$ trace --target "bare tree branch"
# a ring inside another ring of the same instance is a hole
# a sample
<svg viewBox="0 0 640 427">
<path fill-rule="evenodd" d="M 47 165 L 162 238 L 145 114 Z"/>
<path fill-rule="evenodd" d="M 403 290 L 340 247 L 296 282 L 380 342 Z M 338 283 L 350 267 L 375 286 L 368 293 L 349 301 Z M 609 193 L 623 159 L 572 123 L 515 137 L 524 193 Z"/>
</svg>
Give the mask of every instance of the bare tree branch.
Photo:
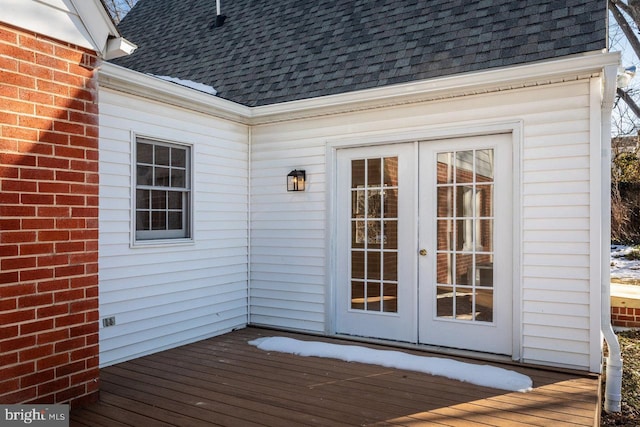
<svg viewBox="0 0 640 427">
<path fill-rule="evenodd" d="M 636 117 L 640 117 L 640 108 L 631 97 L 629 94 L 622 89 L 621 88 L 617 88 L 617 93 L 620 98 L 624 100 L 626 104 L 630 107 L 636 116 Z"/>
<path fill-rule="evenodd" d="M 618 7 L 622 3 L 612 0 L 608 0 L 609 8 L 614 18 L 626 37 L 637 56 L 640 57 L 640 42 L 638 38 L 626 19 Z"/>
</svg>

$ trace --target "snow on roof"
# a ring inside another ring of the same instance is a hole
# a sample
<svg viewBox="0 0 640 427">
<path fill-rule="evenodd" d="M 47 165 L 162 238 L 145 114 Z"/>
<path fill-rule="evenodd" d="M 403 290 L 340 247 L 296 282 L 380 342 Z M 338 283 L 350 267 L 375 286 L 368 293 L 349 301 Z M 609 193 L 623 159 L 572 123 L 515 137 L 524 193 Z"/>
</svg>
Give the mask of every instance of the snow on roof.
<svg viewBox="0 0 640 427">
<path fill-rule="evenodd" d="M 216 96 L 217 92 L 216 89 L 211 86 L 200 83 L 169 76 L 161 76 L 152 74 L 148 74 L 154 77 L 167 81 L 168 81 L 190 88 Z"/>
<path fill-rule="evenodd" d="M 510 370 L 487 365 L 479 365 L 461 362 L 449 359 L 412 355 L 398 351 L 378 350 L 360 346 L 331 344 L 322 342 L 297 340 L 284 337 L 265 337 L 248 342 L 262 350 L 282 352 L 302 356 L 313 356 L 330 358 L 353 362 L 372 364 L 393 368 L 414 371 L 441 376 L 477 385 L 512 391 L 526 392 L 532 389 L 532 381 L 530 377 Z"/>
</svg>

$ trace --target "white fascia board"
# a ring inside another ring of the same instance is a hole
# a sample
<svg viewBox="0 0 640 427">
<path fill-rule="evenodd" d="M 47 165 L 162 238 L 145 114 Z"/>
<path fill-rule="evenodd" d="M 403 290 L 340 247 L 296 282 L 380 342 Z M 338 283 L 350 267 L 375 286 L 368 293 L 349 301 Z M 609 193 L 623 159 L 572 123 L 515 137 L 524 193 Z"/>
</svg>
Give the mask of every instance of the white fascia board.
<svg viewBox="0 0 640 427">
<path fill-rule="evenodd" d="M 251 108 L 251 124 L 258 124 L 353 111 L 460 96 L 573 80 L 600 75 L 605 67 L 619 63 L 619 53 L 607 53 L 598 51 L 564 58 L 476 72 L 467 73 L 346 93 Z"/>
<path fill-rule="evenodd" d="M 171 105 L 248 125 L 248 120 L 250 116 L 250 108 L 227 100 L 149 75 L 128 69 L 105 61 L 99 68 L 99 86 L 116 90 Z"/>
<path fill-rule="evenodd" d="M 118 90 L 218 117 L 249 125 L 261 124 L 378 108 L 496 91 L 568 81 L 601 75 L 604 68 L 618 65 L 620 57 L 618 53 L 593 52 L 554 60 L 456 75 L 347 93 L 257 107 L 248 107 L 155 78 L 151 76 L 108 63 L 103 64 L 100 71 L 100 85 Z"/>
</svg>

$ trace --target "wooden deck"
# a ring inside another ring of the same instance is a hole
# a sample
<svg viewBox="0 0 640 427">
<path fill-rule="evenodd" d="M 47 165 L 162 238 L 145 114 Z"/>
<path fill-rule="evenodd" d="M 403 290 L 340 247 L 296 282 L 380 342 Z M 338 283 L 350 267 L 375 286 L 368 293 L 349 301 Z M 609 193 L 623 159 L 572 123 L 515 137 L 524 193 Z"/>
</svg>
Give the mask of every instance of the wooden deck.
<svg viewBox="0 0 640 427">
<path fill-rule="evenodd" d="M 254 328 L 249 328 L 105 368 L 101 372 L 101 401 L 87 408 L 71 411 L 71 426 L 187 426 L 210 425 L 235 426 L 286 426 L 309 425 L 337 426 L 380 425 L 409 426 L 427 425 L 464 426 L 598 426 L 598 377 L 548 371 L 526 367 L 502 366 L 528 375 L 534 380 L 534 391 L 527 393 L 508 392 L 472 385 L 441 377 L 371 365 L 261 351 L 247 342 L 260 336 L 287 336 L 299 339 L 345 343 L 335 340 Z"/>
</svg>

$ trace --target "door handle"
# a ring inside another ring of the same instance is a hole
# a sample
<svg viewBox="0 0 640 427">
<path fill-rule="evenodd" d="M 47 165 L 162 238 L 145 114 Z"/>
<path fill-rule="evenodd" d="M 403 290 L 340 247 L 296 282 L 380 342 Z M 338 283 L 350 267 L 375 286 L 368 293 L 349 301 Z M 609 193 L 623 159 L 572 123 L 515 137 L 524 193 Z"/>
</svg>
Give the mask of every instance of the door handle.
<svg viewBox="0 0 640 427">
<path fill-rule="evenodd" d="M 428 253 L 426 249 L 420 249 L 419 253 L 421 256 L 425 256 L 429 254 Z"/>
</svg>

